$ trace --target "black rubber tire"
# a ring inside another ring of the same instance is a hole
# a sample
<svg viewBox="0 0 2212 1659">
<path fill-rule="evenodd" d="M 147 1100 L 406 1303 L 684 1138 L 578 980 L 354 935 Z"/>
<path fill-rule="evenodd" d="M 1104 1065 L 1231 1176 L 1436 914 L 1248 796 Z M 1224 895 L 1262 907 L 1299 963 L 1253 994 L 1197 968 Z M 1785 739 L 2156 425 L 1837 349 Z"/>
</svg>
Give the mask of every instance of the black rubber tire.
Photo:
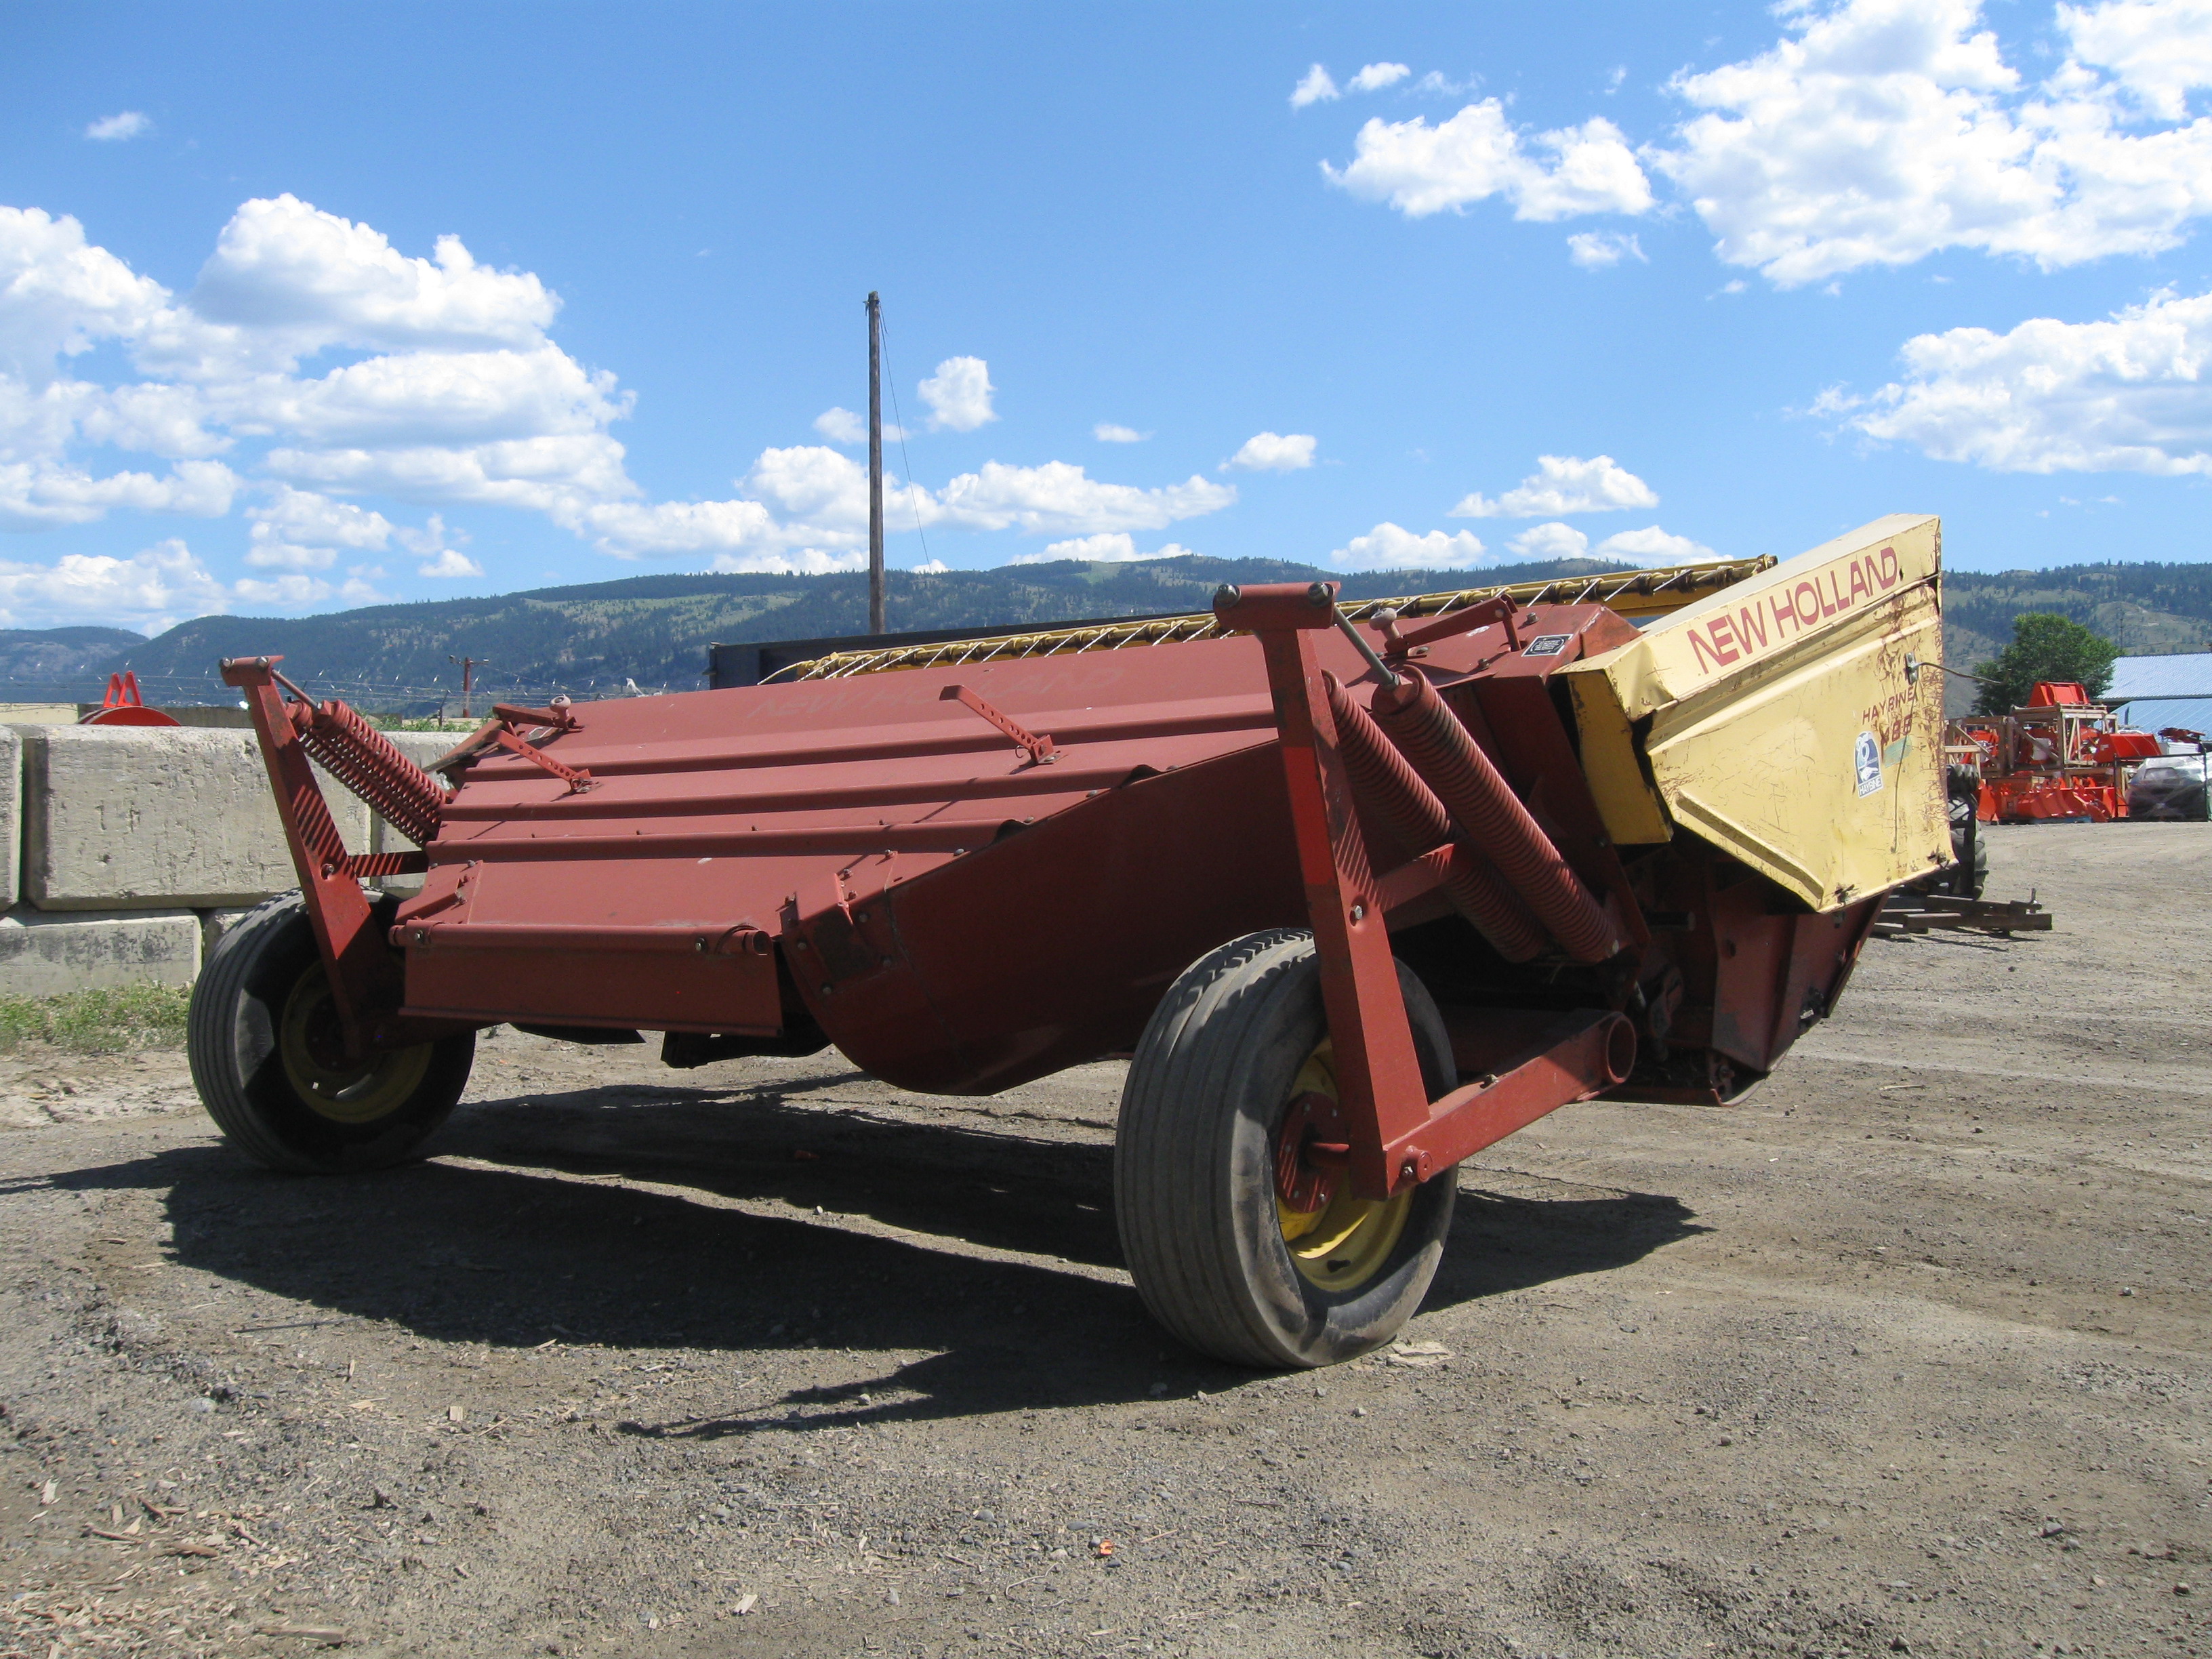
<svg viewBox="0 0 2212 1659">
<path fill-rule="evenodd" d="M 1276 1209 L 1271 1146 L 1294 1079 L 1327 1030 L 1315 944 L 1305 930 L 1268 930 L 1220 947 L 1184 971 L 1155 1012 L 1136 1052 L 1121 1097 L 1115 1163 L 1117 1223 L 1127 1261 L 1145 1304 L 1158 1322 L 1190 1346 L 1224 1360 L 1267 1369 L 1322 1366 L 1354 1358 L 1387 1343 L 1415 1312 L 1436 1272 L 1456 1195 L 1456 1171 L 1444 1170 L 1417 1188 L 1398 1243 L 1373 1276 L 1349 1292 L 1328 1293 L 1298 1272 L 1284 1242 Z M 1403 963 L 1398 971 L 1431 1100 L 1455 1082 L 1448 1037 L 1431 998 Z"/>
<path fill-rule="evenodd" d="M 208 958 L 194 988 L 188 1016 L 187 1044 L 191 1075 L 202 1102 L 228 1139 L 247 1156 L 273 1170 L 334 1175 L 378 1169 L 402 1161 L 447 1117 L 465 1087 L 473 1062 L 473 1032 L 434 1042 L 423 1075 L 404 1098 L 369 1122 L 339 1122 L 306 1103 L 278 1053 L 280 1022 L 293 991 L 321 965 L 312 924 L 297 891 L 264 901 L 225 933 Z"/>
</svg>

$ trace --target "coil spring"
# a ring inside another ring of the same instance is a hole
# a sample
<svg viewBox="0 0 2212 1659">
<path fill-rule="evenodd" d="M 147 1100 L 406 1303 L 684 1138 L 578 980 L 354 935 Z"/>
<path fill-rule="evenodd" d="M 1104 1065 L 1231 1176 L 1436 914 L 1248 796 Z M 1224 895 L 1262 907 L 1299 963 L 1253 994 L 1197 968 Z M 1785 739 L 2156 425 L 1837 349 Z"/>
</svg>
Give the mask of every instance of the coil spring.
<svg viewBox="0 0 2212 1659">
<path fill-rule="evenodd" d="M 388 739 L 344 702 L 334 699 L 316 707 L 299 732 L 301 742 L 313 758 L 410 841 L 427 848 L 438 835 L 447 793 L 435 780 L 401 753 Z"/>
<path fill-rule="evenodd" d="M 1419 669 L 1410 669 L 1396 687 L 1377 692 L 1373 713 L 1379 725 L 1522 901 L 1575 961 L 1601 962 L 1612 954 L 1615 943 L 1610 921 L 1577 875 Z"/>
<path fill-rule="evenodd" d="M 1355 795 L 1371 804 L 1409 854 L 1417 857 L 1456 837 L 1456 829 L 1444 805 L 1332 673 L 1322 676 L 1346 766 Z M 1462 838 L 1453 846 L 1446 880 L 1446 892 L 1459 910 L 1507 962 L 1528 961 L 1546 947 L 1548 938 L 1492 866 Z"/>
</svg>

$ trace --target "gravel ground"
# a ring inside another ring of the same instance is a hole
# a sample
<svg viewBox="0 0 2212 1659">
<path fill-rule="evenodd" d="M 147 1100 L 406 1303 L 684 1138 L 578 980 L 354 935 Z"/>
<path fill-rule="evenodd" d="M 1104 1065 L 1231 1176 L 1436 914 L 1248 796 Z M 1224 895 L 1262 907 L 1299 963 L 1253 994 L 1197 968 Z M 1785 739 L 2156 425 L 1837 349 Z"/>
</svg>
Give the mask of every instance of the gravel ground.
<svg viewBox="0 0 2212 1659">
<path fill-rule="evenodd" d="M 1120 1267 L 1109 1212 L 1109 1142 L 1121 1068 L 1099 1064 L 986 1101 L 928 1100 L 884 1088 L 828 1057 L 664 1072 L 644 1049 L 580 1050 L 501 1032 L 482 1047 L 472 1095 L 422 1164 L 359 1181 L 280 1179 L 225 1151 L 193 1104 L 179 1056 L 12 1058 L 0 1070 L 0 1654 L 301 1652 L 327 1644 L 383 1654 L 1724 1655 L 2199 1653 L 2208 1641 L 2207 1057 L 2209 831 L 2181 823 L 1993 831 L 1994 896 L 2040 890 L 2058 929 L 2015 942 L 1936 938 L 1872 944 L 1844 1006 L 1747 1103 L 1729 1111 L 1610 1102 L 1567 1109 L 1468 1164 L 1447 1265 L 1398 1352 L 1324 1373 L 1261 1376 L 1192 1358 L 1148 1324 Z"/>
</svg>

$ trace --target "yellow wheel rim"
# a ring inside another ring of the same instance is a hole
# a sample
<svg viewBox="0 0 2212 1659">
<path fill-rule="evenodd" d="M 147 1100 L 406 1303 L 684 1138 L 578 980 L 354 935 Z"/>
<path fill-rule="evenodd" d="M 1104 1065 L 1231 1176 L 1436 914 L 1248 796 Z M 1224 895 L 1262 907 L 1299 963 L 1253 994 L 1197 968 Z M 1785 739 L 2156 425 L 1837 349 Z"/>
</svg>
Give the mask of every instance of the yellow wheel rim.
<svg viewBox="0 0 2212 1659">
<path fill-rule="evenodd" d="M 1305 1279 L 1332 1294 L 1356 1291 L 1380 1273 L 1401 1239 L 1409 1214 L 1414 1189 L 1410 1183 L 1391 1199 L 1378 1201 L 1361 1199 L 1340 1188 L 1320 1210 L 1302 1212 L 1286 1207 L 1278 1196 L 1276 1206 L 1282 1239 L 1294 1265 Z M 1310 1092 L 1337 1099 L 1332 1045 L 1326 1038 L 1310 1054 L 1291 1084 L 1285 1103 Z"/>
<path fill-rule="evenodd" d="M 323 1118 L 347 1125 L 370 1124 L 400 1109 L 414 1096 L 429 1069 L 431 1044 L 376 1053 L 355 1061 L 344 1056 L 342 1028 L 325 967 L 319 962 L 298 981 L 287 1000 L 282 1018 L 279 1048 L 284 1071 L 298 1100 Z"/>
</svg>

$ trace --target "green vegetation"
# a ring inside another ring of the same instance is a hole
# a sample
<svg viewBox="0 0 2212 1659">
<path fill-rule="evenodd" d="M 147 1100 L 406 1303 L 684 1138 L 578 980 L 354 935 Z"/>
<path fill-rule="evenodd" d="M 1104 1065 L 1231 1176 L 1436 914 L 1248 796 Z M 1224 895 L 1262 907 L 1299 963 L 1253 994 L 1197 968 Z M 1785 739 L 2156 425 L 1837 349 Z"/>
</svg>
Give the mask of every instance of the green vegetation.
<svg viewBox="0 0 2212 1659">
<path fill-rule="evenodd" d="M 188 988 L 143 985 L 112 989 L 89 989 L 45 999 L 0 998 L 0 1050 L 12 1050 L 27 1040 L 79 1052 L 96 1053 L 183 1046 L 191 992 Z"/>
<path fill-rule="evenodd" d="M 2066 616 L 2047 612 L 2030 612 L 2014 618 L 2012 641 L 1994 659 L 1980 664 L 1974 672 L 1984 682 L 1977 694 L 1976 713 L 2000 715 L 2026 703 L 2037 681 L 2079 682 L 2094 700 L 2110 684 L 2118 647 L 2112 641 Z"/>
</svg>

